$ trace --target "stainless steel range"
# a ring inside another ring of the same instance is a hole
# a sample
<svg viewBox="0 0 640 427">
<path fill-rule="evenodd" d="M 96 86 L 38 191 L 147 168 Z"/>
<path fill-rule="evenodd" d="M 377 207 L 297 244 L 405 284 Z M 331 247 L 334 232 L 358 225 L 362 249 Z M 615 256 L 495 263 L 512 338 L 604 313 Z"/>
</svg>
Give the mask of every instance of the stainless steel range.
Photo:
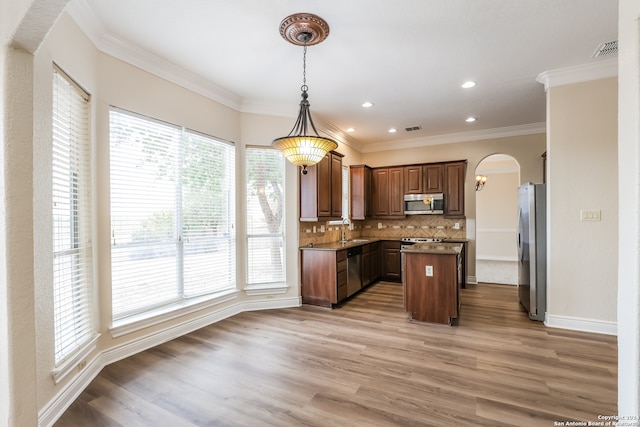
<svg viewBox="0 0 640 427">
<path fill-rule="evenodd" d="M 417 243 L 429 243 L 433 242 L 437 243 L 443 241 L 443 239 L 437 238 L 427 238 L 417 237 L 409 238 L 411 237 L 406 237 L 401 239 L 401 249 L 403 249 Z"/>
</svg>

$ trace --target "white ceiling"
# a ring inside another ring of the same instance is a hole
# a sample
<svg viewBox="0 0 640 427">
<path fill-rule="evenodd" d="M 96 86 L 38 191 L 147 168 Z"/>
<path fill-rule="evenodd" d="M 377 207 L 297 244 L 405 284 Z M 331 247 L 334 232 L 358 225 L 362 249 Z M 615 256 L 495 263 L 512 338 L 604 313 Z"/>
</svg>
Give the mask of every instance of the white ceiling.
<svg viewBox="0 0 640 427">
<path fill-rule="evenodd" d="M 349 136 L 363 145 L 529 125 L 540 126 L 545 120 L 545 87 L 535 79 L 542 72 L 606 60 L 612 57 L 592 58 L 600 43 L 617 40 L 617 1 L 607 0 L 183 0 L 72 0 L 70 7 L 72 15 L 98 46 L 119 45 L 125 58 L 151 58 L 157 68 L 186 71 L 191 80 L 210 83 L 211 88 L 237 110 L 291 116 L 297 115 L 302 79 L 302 48 L 285 42 L 278 33 L 281 20 L 292 13 L 307 12 L 322 16 L 330 25 L 330 35 L 324 43 L 307 48 L 307 81 L 312 114 L 316 122 L 323 122 L 338 135 L 351 126 L 357 130 Z M 475 80 L 479 84 L 471 90 L 459 87 L 466 80 Z M 375 106 L 367 110 L 360 107 L 363 101 L 373 101 Z M 423 130 L 407 133 L 403 128 L 420 125 Z M 471 125 L 463 120 L 469 116 L 478 117 Z M 399 129 L 394 135 L 387 132 L 391 126 Z"/>
</svg>

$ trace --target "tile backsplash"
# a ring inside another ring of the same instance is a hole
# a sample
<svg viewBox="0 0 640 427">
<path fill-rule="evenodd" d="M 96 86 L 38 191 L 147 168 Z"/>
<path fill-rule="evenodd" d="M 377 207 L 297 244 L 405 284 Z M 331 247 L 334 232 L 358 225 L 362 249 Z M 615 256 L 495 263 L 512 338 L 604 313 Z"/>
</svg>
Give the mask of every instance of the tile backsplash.
<svg viewBox="0 0 640 427">
<path fill-rule="evenodd" d="M 418 237 L 452 239 L 466 239 L 466 224 L 465 219 L 455 219 L 445 218 L 441 215 L 412 215 L 402 219 L 373 219 L 353 222 L 353 230 L 349 230 L 345 225 L 346 234 L 348 238 L 364 238 L 399 239 L 405 237 Z M 324 221 L 320 222 L 300 222 L 299 245 L 304 247 L 310 243 L 318 244 L 337 241 L 341 240 L 341 224 L 334 225 Z"/>
</svg>

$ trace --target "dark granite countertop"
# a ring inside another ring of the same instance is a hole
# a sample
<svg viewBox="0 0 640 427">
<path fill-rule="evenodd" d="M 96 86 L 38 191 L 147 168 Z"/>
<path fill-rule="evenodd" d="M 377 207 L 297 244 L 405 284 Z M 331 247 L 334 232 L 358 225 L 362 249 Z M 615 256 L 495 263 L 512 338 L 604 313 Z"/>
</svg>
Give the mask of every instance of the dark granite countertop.
<svg viewBox="0 0 640 427">
<path fill-rule="evenodd" d="M 364 237 L 362 238 L 358 238 L 352 239 L 345 241 L 338 241 L 334 242 L 313 244 L 313 246 L 306 245 L 299 248 L 302 250 L 324 250 L 335 251 L 365 245 L 371 243 L 377 242 L 383 240 L 392 240 L 390 239 L 385 239 Z"/>
<path fill-rule="evenodd" d="M 402 253 L 409 254 L 414 253 L 445 254 L 460 254 L 462 250 L 462 243 L 447 243 L 443 242 L 437 243 L 430 243 L 417 243 L 401 250 Z"/>
</svg>

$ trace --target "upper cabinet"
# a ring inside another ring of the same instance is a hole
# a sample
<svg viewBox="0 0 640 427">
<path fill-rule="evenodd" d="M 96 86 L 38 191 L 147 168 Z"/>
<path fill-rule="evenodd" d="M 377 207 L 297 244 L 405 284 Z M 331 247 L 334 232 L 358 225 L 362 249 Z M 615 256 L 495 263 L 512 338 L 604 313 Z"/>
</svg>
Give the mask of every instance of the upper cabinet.
<svg viewBox="0 0 640 427">
<path fill-rule="evenodd" d="M 329 152 L 322 161 L 315 165 L 307 166 L 307 174 L 300 176 L 300 221 L 309 221 L 316 222 L 322 220 L 336 220 L 341 219 L 342 213 L 342 159 L 343 155 L 333 152 Z"/>
<path fill-rule="evenodd" d="M 424 193 L 423 188 L 423 165 L 413 165 L 409 166 L 404 166 L 404 194 L 420 194 Z"/>
<path fill-rule="evenodd" d="M 464 208 L 464 201 L 465 193 L 464 189 L 466 169 L 466 161 L 444 163 L 444 190 L 445 204 L 444 215 L 448 217 L 464 217 L 465 213 Z"/>
<path fill-rule="evenodd" d="M 404 203 L 403 199 L 404 189 L 404 167 L 392 167 L 390 168 L 377 168 L 373 169 L 372 182 L 372 217 L 377 218 L 381 217 L 392 218 L 404 218 Z"/>
<path fill-rule="evenodd" d="M 365 165 L 351 165 L 350 170 L 351 220 L 362 220 L 371 217 L 372 211 L 371 207 L 372 203 L 372 169 Z"/>
<path fill-rule="evenodd" d="M 423 181 L 423 193 L 427 194 L 432 193 L 443 193 L 443 173 L 444 165 L 440 163 L 435 164 L 429 164 L 423 165 L 422 169 Z"/>
</svg>

